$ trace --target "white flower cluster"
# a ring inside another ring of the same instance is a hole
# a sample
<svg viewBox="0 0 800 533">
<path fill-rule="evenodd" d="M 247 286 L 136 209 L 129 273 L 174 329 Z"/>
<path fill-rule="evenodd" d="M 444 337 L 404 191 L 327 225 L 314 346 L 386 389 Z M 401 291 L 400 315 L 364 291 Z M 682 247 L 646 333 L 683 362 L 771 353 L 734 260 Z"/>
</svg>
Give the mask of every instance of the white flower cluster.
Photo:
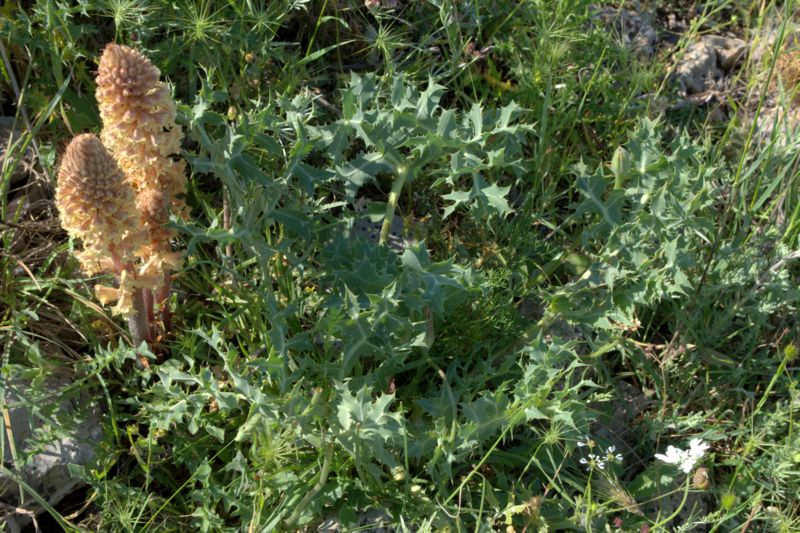
<svg viewBox="0 0 800 533">
<path fill-rule="evenodd" d="M 655 458 L 663 462 L 676 465 L 685 473 L 691 472 L 697 462 L 702 458 L 709 446 L 700 439 L 696 438 L 690 440 L 688 450 L 683 450 L 670 445 L 667 449 L 666 454 L 655 454 Z"/>
<path fill-rule="evenodd" d="M 586 457 L 579 460 L 580 464 L 586 465 L 587 471 L 591 471 L 595 469 L 604 470 L 607 464 L 611 464 L 615 462 L 623 462 L 623 456 L 616 452 L 616 448 L 612 445 L 607 448 L 604 454 L 600 455 L 593 453 L 588 453 Z M 584 435 L 584 440 L 577 442 L 577 447 L 586 448 L 591 452 L 595 448 L 600 448 L 599 444 L 588 435 Z"/>
</svg>

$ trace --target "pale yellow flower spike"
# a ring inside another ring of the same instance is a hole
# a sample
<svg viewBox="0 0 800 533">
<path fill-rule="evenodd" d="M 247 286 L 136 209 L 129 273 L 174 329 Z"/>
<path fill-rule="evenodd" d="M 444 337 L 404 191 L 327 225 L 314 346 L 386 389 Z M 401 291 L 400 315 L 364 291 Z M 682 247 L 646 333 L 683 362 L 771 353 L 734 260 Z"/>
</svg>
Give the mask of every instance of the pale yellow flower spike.
<svg viewBox="0 0 800 533">
<path fill-rule="evenodd" d="M 169 240 L 174 237 L 174 232 L 164 226 L 168 219 L 170 211 L 181 216 L 185 214 L 185 204 L 179 196 L 185 192 L 185 162 L 172 158 L 180 152 L 180 143 L 183 136 L 181 129 L 175 122 L 176 109 L 167 86 L 159 80 L 160 72 L 144 55 L 129 47 L 109 43 L 104 51 L 99 64 L 96 95 L 104 128 L 101 135 L 103 142 L 115 157 L 136 193 L 136 204 L 143 223 L 150 235 L 149 247 L 142 255 L 151 275 L 167 274 L 168 270 L 180 267 L 180 254 L 172 252 Z"/>
<path fill-rule="evenodd" d="M 82 133 L 73 139 L 63 155 L 59 171 L 56 195 L 56 205 L 59 211 L 62 225 L 72 237 L 80 239 L 84 249 L 76 254 L 84 271 L 90 274 L 108 271 L 119 274 L 148 245 L 146 233 L 141 230 L 139 216 L 135 206 L 135 195 L 117 164 L 96 136 Z M 126 303 L 131 301 L 132 284 L 128 283 L 120 286 L 116 299 L 120 302 L 114 309 L 116 314 L 129 315 L 133 310 Z"/>
</svg>

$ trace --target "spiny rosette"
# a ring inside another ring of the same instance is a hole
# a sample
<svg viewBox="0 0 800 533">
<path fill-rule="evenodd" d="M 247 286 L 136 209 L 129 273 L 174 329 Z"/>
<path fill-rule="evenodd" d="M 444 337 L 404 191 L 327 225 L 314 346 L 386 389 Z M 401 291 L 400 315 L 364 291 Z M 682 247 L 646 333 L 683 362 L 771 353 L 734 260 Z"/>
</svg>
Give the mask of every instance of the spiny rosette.
<svg viewBox="0 0 800 533">
<path fill-rule="evenodd" d="M 147 245 L 146 235 L 141 229 L 139 215 L 135 206 L 135 195 L 116 162 L 94 134 L 82 134 L 75 137 L 68 146 L 62 158 L 58 176 L 58 185 L 56 193 L 56 204 L 60 214 L 62 225 L 72 237 L 82 239 L 83 251 L 76 254 L 84 270 L 90 274 L 106 271 L 118 271 L 120 264 L 134 260 L 134 256 Z"/>
<path fill-rule="evenodd" d="M 166 85 L 159 80 L 160 72 L 143 54 L 126 46 L 110 44 L 105 48 L 99 63 L 96 94 L 104 127 L 101 137 L 104 143 L 113 154 L 136 192 L 136 204 L 144 225 L 150 232 L 150 254 L 157 257 L 157 262 L 174 269 L 177 255 L 171 252 L 169 241 L 175 232 L 165 227 L 170 211 L 182 216 L 186 208 L 181 196 L 185 191 L 185 162 L 173 158 L 180 152 L 180 143 L 183 136 L 181 129 L 175 122 L 176 108 Z"/>
</svg>

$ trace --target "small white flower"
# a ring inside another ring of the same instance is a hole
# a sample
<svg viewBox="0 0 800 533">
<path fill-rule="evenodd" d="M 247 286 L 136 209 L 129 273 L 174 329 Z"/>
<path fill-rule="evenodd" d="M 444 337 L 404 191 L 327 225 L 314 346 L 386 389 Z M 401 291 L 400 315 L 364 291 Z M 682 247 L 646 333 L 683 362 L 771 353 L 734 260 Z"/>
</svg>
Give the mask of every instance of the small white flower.
<svg viewBox="0 0 800 533">
<path fill-rule="evenodd" d="M 610 463 L 619 462 L 623 462 L 623 457 L 620 453 L 615 453 L 616 448 L 612 445 L 607 448 L 605 456 L 605 460 Z"/>
<path fill-rule="evenodd" d="M 700 439 L 695 438 L 690 441 L 688 450 L 682 450 L 671 445 L 667 449 L 666 454 L 655 454 L 655 458 L 663 462 L 676 465 L 685 473 L 690 473 L 694 467 L 698 460 L 702 458 L 709 446 Z"/>
<path fill-rule="evenodd" d="M 596 468 L 600 470 L 604 470 L 605 466 L 605 462 L 601 458 L 594 454 L 589 453 L 586 458 L 581 458 L 579 462 L 582 464 L 586 465 L 587 471 L 590 471 Z"/>
<path fill-rule="evenodd" d="M 585 435 L 583 441 L 578 441 L 577 444 L 578 447 L 586 447 L 590 450 L 597 446 L 597 442 L 590 437 L 592 436 L 586 435 Z"/>
</svg>

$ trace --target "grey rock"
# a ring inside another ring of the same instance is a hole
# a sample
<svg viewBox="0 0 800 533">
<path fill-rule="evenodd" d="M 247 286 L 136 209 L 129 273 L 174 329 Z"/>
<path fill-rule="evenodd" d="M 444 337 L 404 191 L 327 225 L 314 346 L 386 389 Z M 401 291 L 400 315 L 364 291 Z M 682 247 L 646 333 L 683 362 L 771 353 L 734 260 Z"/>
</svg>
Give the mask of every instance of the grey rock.
<svg viewBox="0 0 800 533">
<path fill-rule="evenodd" d="M 390 516 L 385 512 L 380 510 L 372 509 L 361 515 L 359 519 L 359 524 L 361 531 L 368 531 L 374 533 L 394 533 L 395 529 L 391 526 L 392 520 Z M 369 528 L 367 529 L 361 529 L 362 528 Z"/>
<path fill-rule="evenodd" d="M 338 533 L 340 530 L 340 525 L 337 516 L 330 516 L 325 519 L 316 527 L 317 533 Z"/>
<path fill-rule="evenodd" d="M 736 38 L 731 38 L 714 35 L 707 35 L 702 37 L 702 42 L 712 47 L 716 54 L 718 66 L 725 71 L 730 71 L 744 56 L 747 50 L 747 45 L 743 40 Z"/>
<path fill-rule="evenodd" d="M 638 417 L 656 404 L 652 397 L 652 391 L 644 391 L 619 378 L 614 385 L 616 395 L 611 405 L 613 409 L 610 415 L 597 422 L 593 428 L 595 435 L 599 438 L 612 443 L 622 454 L 627 456 L 631 450 L 628 443 L 636 440 L 631 436 L 639 430 L 635 422 Z"/>
<path fill-rule="evenodd" d="M 93 460 L 95 446 L 102 436 L 99 405 L 84 393 L 65 398 L 61 393 L 69 384 L 66 378 L 49 378 L 44 386 L 53 393 L 53 401 L 59 403 L 53 416 L 59 419 L 51 428 L 52 417 L 40 417 L 25 398 L 31 383 L 22 380 L 10 381 L 3 384 L 4 402 L 8 407 L 10 422 L 10 431 L 3 431 L 1 452 L 3 464 L 51 505 L 55 505 L 81 485 L 81 481 L 70 476 L 68 465 L 85 465 Z M 37 513 L 43 511 L 28 493 L 20 506 L 20 487 L 12 476 L 0 474 L 0 504 L 0 525 L 5 524 L 12 532 L 25 525 L 31 520 L 28 516 L 11 512 L 8 507 L 21 507 Z M 69 428 L 59 428 L 61 420 L 73 419 L 67 424 Z M 16 465 L 11 452 L 12 440 L 18 461 Z"/>
<path fill-rule="evenodd" d="M 639 55 L 650 57 L 654 54 L 654 46 L 657 41 L 657 36 L 648 16 L 634 10 L 605 7 L 590 6 L 592 21 L 602 24 L 606 28 L 615 32 L 624 46 L 630 46 L 633 51 Z"/>
<path fill-rule="evenodd" d="M 683 94 L 687 95 L 722 91 L 726 83 L 726 77 L 747 52 L 747 44 L 740 39 L 711 35 L 706 35 L 698 42 L 689 46 L 675 68 L 674 78 Z"/>
<path fill-rule="evenodd" d="M 393 533 L 397 530 L 392 526 L 392 519 L 386 512 L 375 509 L 371 509 L 359 515 L 355 530 L 366 533 Z M 317 526 L 317 533 L 341 533 L 345 531 L 353 531 L 352 524 L 341 524 L 335 516 L 330 516 Z"/>
<path fill-rule="evenodd" d="M 383 223 L 382 219 L 375 219 L 369 215 L 367 207 L 367 202 L 363 197 L 355 203 L 356 212 L 361 215 L 354 221 L 350 236 L 353 238 L 359 237 L 377 244 L 380 239 L 380 235 Z M 414 240 L 408 237 L 405 232 L 403 220 L 399 215 L 394 215 L 389 229 L 388 246 L 398 252 L 402 253 L 406 247 L 414 244 Z"/>
<path fill-rule="evenodd" d="M 755 139 L 759 142 L 766 144 L 773 142 L 778 146 L 788 146 L 800 142 L 800 110 L 796 107 L 786 107 L 779 105 L 775 105 L 772 107 L 765 107 L 758 117 L 755 135 Z"/>
<path fill-rule="evenodd" d="M 686 94 L 699 93 L 718 88 L 718 81 L 722 78 L 722 73 L 717 65 L 717 55 L 714 47 L 704 42 L 697 42 L 688 47 L 684 56 L 678 64 L 675 70 L 675 78 L 682 92 Z"/>
</svg>

